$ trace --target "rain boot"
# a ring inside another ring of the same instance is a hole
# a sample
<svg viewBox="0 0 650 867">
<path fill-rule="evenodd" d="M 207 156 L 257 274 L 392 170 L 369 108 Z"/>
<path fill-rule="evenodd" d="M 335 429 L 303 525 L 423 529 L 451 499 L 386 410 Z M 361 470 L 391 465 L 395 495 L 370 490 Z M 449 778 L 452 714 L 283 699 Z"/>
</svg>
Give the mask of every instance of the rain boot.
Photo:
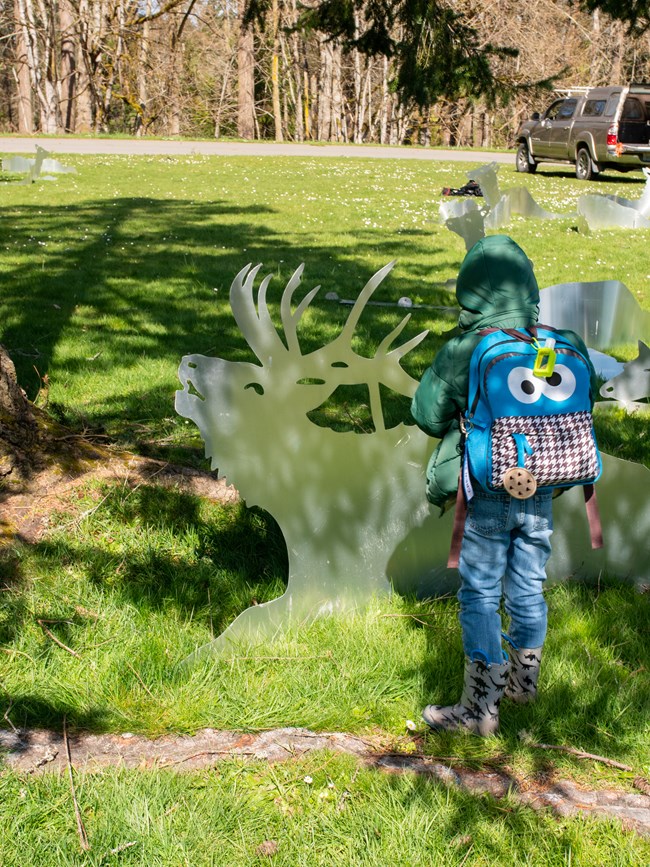
<svg viewBox="0 0 650 867">
<path fill-rule="evenodd" d="M 526 704 L 535 700 L 537 693 L 537 685 L 541 663 L 542 647 L 534 648 L 522 648 L 516 649 L 512 647 L 509 649 L 510 655 L 510 668 L 508 681 L 505 692 L 505 696 L 512 701 L 519 704 Z"/>
<path fill-rule="evenodd" d="M 499 725 L 499 705 L 507 684 L 510 664 L 507 660 L 500 664 L 487 664 L 481 660 L 472 660 L 466 659 L 463 690 L 459 702 L 452 706 L 427 705 L 422 714 L 424 721 L 434 730 L 454 730 L 464 728 L 482 737 L 496 733 Z"/>
</svg>

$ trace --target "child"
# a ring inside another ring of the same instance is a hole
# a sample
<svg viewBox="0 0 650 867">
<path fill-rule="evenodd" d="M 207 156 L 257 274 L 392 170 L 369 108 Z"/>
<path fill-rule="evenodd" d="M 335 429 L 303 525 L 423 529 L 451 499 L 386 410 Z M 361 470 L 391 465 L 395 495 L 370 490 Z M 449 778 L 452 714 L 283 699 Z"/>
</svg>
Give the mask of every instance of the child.
<svg viewBox="0 0 650 867">
<path fill-rule="evenodd" d="M 504 492 L 486 493 L 474 486 L 474 495 L 469 501 L 459 561 L 461 584 L 458 594 L 463 645 L 466 658 L 464 686 L 459 702 L 451 706 L 428 705 L 423 712 L 424 721 L 433 729 L 466 729 L 484 736 L 498 731 L 499 705 L 504 694 L 515 702 L 525 703 L 535 698 L 547 622 L 547 607 L 543 595 L 546 564 L 551 552 L 552 514 L 552 491 L 542 490 L 527 499 L 516 499 Z M 523 329 L 538 322 L 539 291 L 531 263 L 521 248 L 507 236 L 483 237 L 466 255 L 458 275 L 456 293 L 461 309 L 458 334 L 444 346 L 423 376 L 412 402 L 412 415 L 423 432 L 442 439 L 428 466 L 428 500 L 444 509 L 456 497 L 460 467 L 460 417 L 467 407 L 470 357 L 481 339 L 480 330 L 490 327 Z M 509 636 L 503 635 L 499 608 L 503 595 L 510 620 Z M 575 332 L 561 331 L 587 359 L 587 348 Z M 592 396 L 596 393 L 595 373 L 591 366 Z M 509 656 L 502 650 L 502 637 L 509 643 Z"/>
</svg>

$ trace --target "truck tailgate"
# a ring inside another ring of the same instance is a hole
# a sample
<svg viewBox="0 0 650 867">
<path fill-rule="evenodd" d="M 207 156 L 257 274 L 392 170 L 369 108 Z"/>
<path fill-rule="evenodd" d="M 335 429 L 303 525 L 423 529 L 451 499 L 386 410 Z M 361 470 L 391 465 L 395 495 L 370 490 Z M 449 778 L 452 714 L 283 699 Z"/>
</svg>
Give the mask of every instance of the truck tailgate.
<svg viewBox="0 0 650 867">
<path fill-rule="evenodd" d="M 623 120 L 619 123 L 618 140 L 622 143 L 632 145 L 648 145 L 650 142 L 650 121 Z"/>
<path fill-rule="evenodd" d="M 619 122 L 618 135 L 618 141 L 624 144 L 644 146 L 650 144 L 650 92 L 635 92 L 630 94 L 625 101 Z"/>
</svg>

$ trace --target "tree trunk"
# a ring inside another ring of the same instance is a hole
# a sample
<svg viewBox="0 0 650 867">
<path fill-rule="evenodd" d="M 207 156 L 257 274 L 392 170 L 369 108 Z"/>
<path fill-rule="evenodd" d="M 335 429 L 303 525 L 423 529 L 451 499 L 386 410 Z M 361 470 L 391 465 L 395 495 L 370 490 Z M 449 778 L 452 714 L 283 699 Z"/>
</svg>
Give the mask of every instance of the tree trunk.
<svg viewBox="0 0 650 867">
<path fill-rule="evenodd" d="M 293 71 L 295 94 L 295 135 L 294 137 L 296 141 L 304 141 L 305 137 L 305 123 L 308 119 L 308 111 L 303 101 L 305 98 L 303 94 L 303 71 L 300 56 L 300 38 L 299 34 L 295 32 L 291 34 L 291 44 Z M 293 13 L 294 20 L 297 15 L 294 0 L 293 5 Z M 305 84 L 307 78 L 305 74 Z"/>
<path fill-rule="evenodd" d="M 243 139 L 252 140 L 255 134 L 254 89 L 254 40 L 252 27 L 245 25 L 243 20 L 244 2 L 240 6 L 240 30 L 238 44 L 237 62 L 238 70 L 238 136 Z"/>
<path fill-rule="evenodd" d="M 32 93 L 28 60 L 18 0 L 14 0 L 15 42 L 15 58 L 14 73 L 17 91 L 18 133 L 32 134 L 34 130 L 34 120 L 32 100 Z"/>
<path fill-rule="evenodd" d="M 389 124 L 390 102 L 388 83 L 388 78 L 389 62 L 387 57 L 384 57 L 382 63 L 382 75 L 381 100 L 379 130 L 379 140 L 380 144 L 387 144 L 389 140 Z"/>
<path fill-rule="evenodd" d="M 318 114 L 317 137 L 318 141 L 328 141 L 330 136 L 332 113 L 332 43 L 322 37 L 320 44 L 320 63 L 318 97 Z"/>
<path fill-rule="evenodd" d="M 361 143 L 361 132 L 363 125 L 365 110 L 363 103 L 366 94 L 362 97 L 362 84 L 361 55 L 357 48 L 353 48 L 353 80 L 354 96 L 353 119 L 353 139 L 354 143 Z M 355 32 L 355 39 L 359 38 L 359 11 L 355 10 L 354 16 Z"/>
<path fill-rule="evenodd" d="M 77 59 L 77 76 L 78 82 L 76 98 L 75 127 L 75 132 L 86 133 L 94 131 L 97 113 L 97 105 L 96 92 L 92 76 L 92 61 L 90 51 L 91 27 L 91 14 L 87 0 L 80 0 L 78 8 L 78 20 L 77 25 L 79 36 Z"/>
<path fill-rule="evenodd" d="M 88 133 L 92 131 L 94 127 L 93 93 L 91 83 L 83 53 L 83 47 L 79 46 L 78 81 L 78 85 L 76 97 L 75 128 L 75 132 L 80 133 Z"/>
<path fill-rule="evenodd" d="M 306 55 L 304 61 L 303 73 L 304 91 L 304 136 L 306 141 L 312 138 L 312 131 L 313 95 L 316 91 L 314 76 L 310 74 Z"/>
<path fill-rule="evenodd" d="M 179 68 L 182 67 L 182 51 L 182 44 L 176 43 L 174 39 L 171 48 L 170 46 L 167 86 L 166 90 L 168 107 L 167 120 L 168 134 L 173 137 L 178 137 L 181 133 L 180 86 L 179 77 L 180 73 Z"/>
<path fill-rule="evenodd" d="M 429 105 L 424 112 L 423 122 L 423 126 L 421 134 L 421 144 L 426 147 L 431 147 L 431 108 Z"/>
<path fill-rule="evenodd" d="M 231 69 L 233 64 L 233 58 L 231 58 L 224 70 L 219 100 L 217 108 L 214 126 L 214 135 L 215 139 L 219 139 L 221 135 L 221 118 L 224 104 L 229 85 Z"/>
<path fill-rule="evenodd" d="M 0 479 L 15 471 L 22 475 L 26 475 L 29 468 L 29 451 L 36 442 L 38 437 L 38 429 L 32 408 L 23 391 L 18 384 L 14 365 L 4 347 L 0 346 Z"/>
<path fill-rule="evenodd" d="M 43 43 L 41 73 L 45 98 L 41 108 L 41 128 L 43 132 L 55 134 L 63 131 L 59 106 L 59 87 L 60 81 L 55 46 L 58 38 L 57 29 L 57 22 L 54 17 L 55 11 L 52 4 L 39 0 L 40 24 Z M 35 41 L 39 39 L 39 34 L 35 32 Z"/>
<path fill-rule="evenodd" d="M 135 133 L 139 137 L 146 133 L 147 121 L 146 119 L 149 89 L 148 88 L 148 83 L 150 72 L 149 65 L 150 29 L 151 25 L 149 20 L 145 20 L 142 27 L 142 32 L 140 37 L 139 60 L 137 75 L 138 101 L 140 112 L 138 116 Z M 145 13 L 147 17 L 151 15 L 152 8 L 151 0 L 146 0 Z"/>
<path fill-rule="evenodd" d="M 74 132 L 74 115 L 77 79 L 76 68 L 76 43 L 73 18 L 73 10 L 68 0 L 61 0 L 59 7 L 59 17 L 61 32 L 61 79 L 60 110 L 63 127 L 66 132 Z"/>
<path fill-rule="evenodd" d="M 332 49 L 332 80 L 331 103 L 331 126 L 329 139 L 332 141 L 341 141 L 343 134 L 343 129 L 344 125 L 342 116 L 343 112 L 342 73 L 342 48 L 338 45 L 334 45 Z"/>
<path fill-rule="evenodd" d="M 126 10 L 124 0 L 117 0 L 116 14 L 118 23 L 116 43 L 112 55 L 101 107 L 102 116 L 100 124 L 103 132 L 109 132 L 114 87 L 121 82 L 122 74 L 122 57 L 125 47 L 124 39 Z"/>
<path fill-rule="evenodd" d="M 273 30 L 272 63 L 271 75 L 272 83 L 272 99 L 275 134 L 275 142 L 283 142 L 282 121 L 280 99 L 279 72 L 279 15 L 278 0 L 272 0 L 272 26 Z"/>
<path fill-rule="evenodd" d="M 58 129 L 57 117 L 58 109 L 56 90 L 53 86 L 52 75 L 53 74 L 49 40 L 50 29 L 46 20 L 40 23 L 37 19 L 32 0 L 17 0 L 17 4 L 30 77 L 30 83 L 36 98 L 39 111 L 40 131 L 47 133 L 56 133 Z M 44 34 L 44 45 L 41 47 L 39 40 Z"/>
</svg>

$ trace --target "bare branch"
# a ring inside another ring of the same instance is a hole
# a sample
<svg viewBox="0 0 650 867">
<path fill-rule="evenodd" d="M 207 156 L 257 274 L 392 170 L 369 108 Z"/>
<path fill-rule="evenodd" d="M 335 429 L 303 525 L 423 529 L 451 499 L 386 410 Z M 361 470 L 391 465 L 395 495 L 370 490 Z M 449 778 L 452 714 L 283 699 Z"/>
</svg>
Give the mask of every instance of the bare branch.
<svg viewBox="0 0 650 867">
<path fill-rule="evenodd" d="M 85 851 L 90 851 L 90 846 L 82 818 L 76 795 L 70 747 L 67 730 L 67 721 L 64 715 L 63 722 L 63 737 L 66 751 L 67 763 L 72 796 L 73 800 L 78 833 L 81 849 Z"/>
<path fill-rule="evenodd" d="M 46 635 L 55 643 L 63 649 L 69 653 L 77 658 L 81 658 L 81 656 L 58 639 L 46 626 L 44 621 L 40 619 L 37 619 L 37 623 L 39 624 Z"/>
</svg>

